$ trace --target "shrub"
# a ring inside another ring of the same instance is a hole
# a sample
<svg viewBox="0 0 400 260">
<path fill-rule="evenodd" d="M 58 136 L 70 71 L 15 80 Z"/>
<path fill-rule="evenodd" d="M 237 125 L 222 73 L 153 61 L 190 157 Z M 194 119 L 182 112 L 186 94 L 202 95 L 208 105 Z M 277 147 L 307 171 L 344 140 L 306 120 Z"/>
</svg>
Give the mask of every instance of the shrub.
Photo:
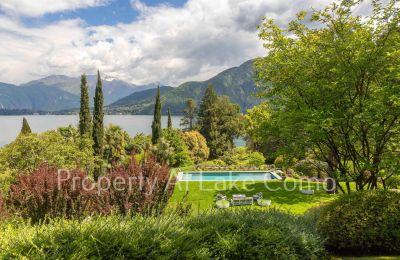
<svg viewBox="0 0 400 260">
<path fill-rule="evenodd" d="M 6 203 L 12 213 L 20 215 L 24 218 L 29 219 L 33 222 L 38 222 L 47 218 L 64 217 L 68 218 L 77 217 L 81 217 L 86 213 L 91 212 L 92 208 L 93 191 L 88 191 L 83 185 L 92 185 L 89 180 L 83 181 L 86 177 L 85 173 L 79 170 L 74 170 L 70 172 L 62 172 L 58 173 L 57 169 L 46 165 L 42 165 L 35 171 L 31 174 L 27 175 L 21 175 L 17 177 L 15 183 L 11 185 L 7 196 Z"/>
<path fill-rule="evenodd" d="M 193 163 L 191 159 L 189 151 L 187 146 L 182 137 L 182 132 L 178 129 L 163 129 L 162 134 L 163 140 L 169 145 L 163 145 L 161 144 L 157 146 L 157 150 L 156 155 L 165 155 L 167 158 L 169 164 L 174 167 L 177 167 L 189 165 Z M 167 147 L 172 148 L 172 152 L 166 153 Z"/>
<path fill-rule="evenodd" d="M 183 138 L 187 146 L 192 159 L 196 164 L 206 161 L 209 156 L 209 148 L 207 147 L 207 143 L 205 138 L 197 131 L 191 131 L 187 132 L 183 132 Z"/>
<path fill-rule="evenodd" d="M 344 195 L 323 209 L 319 221 L 318 225 L 321 235 L 326 238 L 326 244 L 327 248 L 338 253 L 367 254 L 400 254 L 400 193 L 380 190 L 381 191 L 372 191 L 356 192 L 349 195 Z"/>
<path fill-rule="evenodd" d="M 125 218 L 116 216 L 86 219 L 82 221 L 70 221 L 60 220 L 54 221 L 47 225 L 32 226 L 24 224 L 6 227 L 0 239 L 0 259 L 8 259 L 18 257 L 24 257 L 30 259 L 90 259 L 94 258 L 113 259 L 318 259 L 324 257 L 325 253 L 322 243 L 315 231 L 312 224 L 305 221 L 300 216 L 294 216 L 276 211 L 244 210 L 222 211 L 184 218 L 173 215 L 164 215 L 158 218 L 137 216 L 133 218 Z"/>
<path fill-rule="evenodd" d="M 294 171 L 304 176 L 320 178 L 324 178 L 328 177 L 327 173 L 328 169 L 328 167 L 327 163 L 321 161 L 310 159 L 303 159 L 305 160 L 300 160 L 295 163 L 293 167 Z"/>
<path fill-rule="evenodd" d="M 8 212 L 5 207 L 4 200 L 1 194 L 0 195 L 0 221 L 8 217 Z"/>
<path fill-rule="evenodd" d="M 111 187 L 102 193 L 107 198 L 102 201 L 108 201 L 109 208 L 116 208 L 120 214 L 126 215 L 132 213 L 160 213 L 164 208 L 173 191 L 175 183 L 175 178 L 170 180 L 169 169 L 167 165 L 160 165 L 152 158 L 148 158 L 143 162 L 139 164 L 133 157 L 127 167 L 121 166 L 115 167 L 106 175 L 104 180 L 108 180 L 107 186 Z"/>
<path fill-rule="evenodd" d="M 253 166 L 260 166 L 264 164 L 265 162 L 265 158 L 260 152 L 252 151 L 244 147 L 238 147 L 225 154 L 221 159 L 228 165 L 232 165 Z"/>
<path fill-rule="evenodd" d="M 0 165 L 7 170 L 13 175 L 20 173 L 30 173 L 36 170 L 41 164 L 46 163 L 51 166 L 67 169 L 74 169 L 78 167 L 88 169 L 93 169 L 94 163 L 93 150 L 92 152 L 91 143 L 85 143 L 84 147 L 80 142 L 74 142 L 73 139 L 67 138 L 57 131 L 49 131 L 41 134 L 28 134 L 20 135 L 11 143 L 3 148 L 0 149 Z"/>
</svg>

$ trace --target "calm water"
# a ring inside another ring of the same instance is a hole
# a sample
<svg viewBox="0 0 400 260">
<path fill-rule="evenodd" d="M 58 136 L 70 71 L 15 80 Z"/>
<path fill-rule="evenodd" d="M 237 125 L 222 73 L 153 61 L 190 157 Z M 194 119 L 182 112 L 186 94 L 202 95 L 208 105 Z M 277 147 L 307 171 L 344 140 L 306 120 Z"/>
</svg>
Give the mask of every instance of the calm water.
<svg viewBox="0 0 400 260">
<path fill-rule="evenodd" d="M 37 132 L 38 133 L 57 128 L 58 127 L 72 125 L 77 126 L 79 119 L 78 115 L 29 115 L 25 116 L 0 116 L 0 146 L 3 146 L 13 141 L 19 133 L 22 125 L 22 118 L 26 117 L 33 132 Z M 105 115 L 105 125 L 112 124 L 118 125 L 128 132 L 132 136 L 133 136 L 139 133 L 151 134 L 151 124 L 154 117 L 150 115 Z M 173 126 L 177 128 L 179 127 L 181 117 L 177 116 L 173 116 L 172 119 Z M 167 124 L 167 116 L 162 116 L 162 124 L 165 128 Z"/>
</svg>

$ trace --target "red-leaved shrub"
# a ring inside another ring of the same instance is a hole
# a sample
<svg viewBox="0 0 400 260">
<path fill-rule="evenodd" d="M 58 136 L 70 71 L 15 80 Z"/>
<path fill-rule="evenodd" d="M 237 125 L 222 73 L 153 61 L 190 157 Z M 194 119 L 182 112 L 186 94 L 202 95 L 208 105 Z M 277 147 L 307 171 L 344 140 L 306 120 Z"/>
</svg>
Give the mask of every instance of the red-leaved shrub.
<svg viewBox="0 0 400 260">
<path fill-rule="evenodd" d="M 132 157 L 131 161 L 126 167 L 122 166 L 113 167 L 101 182 L 102 194 L 110 204 L 110 206 L 115 208 L 120 214 L 139 213 L 143 214 L 154 213 L 160 213 L 166 205 L 168 200 L 172 193 L 175 183 L 175 178 L 170 179 L 169 170 L 169 166 L 158 164 L 154 158 L 150 157 L 140 164 Z"/>
<path fill-rule="evenodd" d="M 89 187 L 93 184 L 86 178 L 86 174 L 80 170 L 75 170 L 68 172 L 64 171 L 60 172 L 55 168 L 43 165 L 31 174 L 27 175 L 21 175 L 17 177 L 15 183 L 11 185 L 6 202 L 12 212 L 20 215 L 24 218 L 31 219 L 32 222 L 37 222 L 46 218 L 63 217 L 67 218 L 80 217 L 91 211 L 94 193 L 94 190 L 85 189 L 84 186 Z"/>
<path fill-rule="evenodd" d="M 8 217 L 8 213 L 6 209 L 4 204 L 4 200 L 2 196 L 1 195 L 0 193 L 0 220 L 4 219 Z"/>
</svg>

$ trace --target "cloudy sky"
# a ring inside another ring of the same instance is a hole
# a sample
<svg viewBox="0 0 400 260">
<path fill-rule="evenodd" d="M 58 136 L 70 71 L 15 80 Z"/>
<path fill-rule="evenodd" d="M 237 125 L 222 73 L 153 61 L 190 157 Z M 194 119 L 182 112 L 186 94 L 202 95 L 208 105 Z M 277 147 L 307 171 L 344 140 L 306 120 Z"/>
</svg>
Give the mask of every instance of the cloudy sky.
<svg viewBox="0 0 400 260">
<path fill-rule="evenodd" d="M 138 84 L 158 82 L 175 86 L 189 80 L 204 80 L 227 68 L 239 65 L 245 61 L 264 54 L 262 43 L 258 40 L 256 27 L 263 16 L 272 17 L 282 24 L 292 19 L 299 10 L 325 6 L 331 0 L 172 0 L 166 1 L 154 0 L 0 0 L 0 81 L 17 84 L 53 74 L 62 74 L 72 76 L 77 76 L 83 73 L 94 74 L 98 68 L 106 75 Z"/>
</svg>

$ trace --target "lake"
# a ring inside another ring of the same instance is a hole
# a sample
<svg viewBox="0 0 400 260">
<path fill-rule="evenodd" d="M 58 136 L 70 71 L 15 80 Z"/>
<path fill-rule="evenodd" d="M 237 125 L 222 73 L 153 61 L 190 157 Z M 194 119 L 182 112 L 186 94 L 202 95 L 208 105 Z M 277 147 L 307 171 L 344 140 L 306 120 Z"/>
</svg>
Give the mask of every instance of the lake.
<svg viewBox="0 0 400 260">
<path fill-rule="evenodd" d="M 28 118 L 27 119 L 32 131 L 38 133 L 44 132 L 48 130 L 55 129 L 58 127 L 72 125 L 77 126 L 79 121 L 79 115 L 27 115 L 25 116 L 0 116 L 0 146 L 3 146 L 13 141 L 19 133 L 22 125 L 22 117 Z M 105 115 L 105 126 L 112 124 L 119 125 L 132 136 L 133 136 L 139 133 L 150 134 L 151 132 L 151 124 L 153 119 L 153 115 Z M 178 128 L 180 127 L 180 122 L 181 116 L 173 116 L 172 119 L 173 127 Z M 162 116 L 162 126 L 167 127 L 167 116 Z"/>
</svg>

